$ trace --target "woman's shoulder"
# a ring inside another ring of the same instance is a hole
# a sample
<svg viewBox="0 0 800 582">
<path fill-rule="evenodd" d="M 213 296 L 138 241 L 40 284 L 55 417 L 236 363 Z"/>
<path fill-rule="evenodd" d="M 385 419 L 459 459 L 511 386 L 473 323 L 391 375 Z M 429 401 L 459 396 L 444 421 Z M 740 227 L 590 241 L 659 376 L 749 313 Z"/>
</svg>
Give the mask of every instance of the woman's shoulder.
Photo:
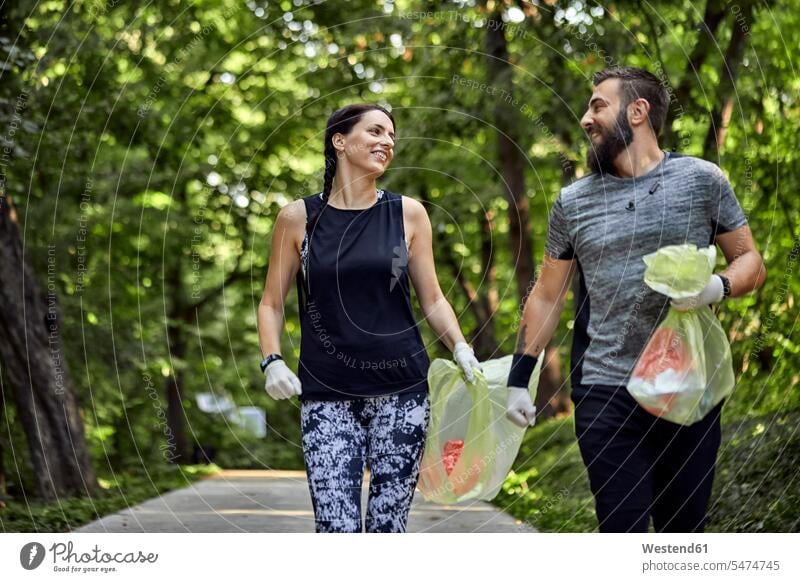
<svg viewBox="0 0 800 582">
<path fill-rule="evenodd" d="M 428 214 L 423 204 L 419 201 L 411 197 L 399 194 L 395 194 L 398 200 L 402 200 L 403 212 L 406 217 L 413 218 L 418 218 Z"/>
<path fill-rule="evenodd" d="M 277 218 L 277 222 L 282 224 L 286 227 L 291 228 L 295 228 L 304 227 L 306 219 L 306 206 L 303 199 L 299 199 L 288 203 L 280 209 Z"/>
</svg>

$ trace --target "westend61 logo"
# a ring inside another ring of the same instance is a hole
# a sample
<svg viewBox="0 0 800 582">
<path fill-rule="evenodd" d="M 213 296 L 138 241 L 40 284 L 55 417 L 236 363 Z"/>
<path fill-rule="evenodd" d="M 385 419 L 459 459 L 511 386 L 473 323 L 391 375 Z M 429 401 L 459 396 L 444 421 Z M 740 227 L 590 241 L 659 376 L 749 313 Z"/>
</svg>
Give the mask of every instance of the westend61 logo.
<svg viewBox="0 0 800 582">
<path fill-rule="evenodd" d="M 121 552 L 111 553 L 103 551 L 96 544 L 91 550 L 80 553 L 73 551 L 73 541 L 65 543 L 54 543 L 47 551 L 41 543 L 31 542 L 24 545 L 20 552 L 20 563 L 25 570 L 33 570 L 40 566 L 49 552 L 52 557 L 53 571 L 58 572 L 79 572 L 83 573 L 96 572 L 106 573 L 118 571 L 114 564 L 155 563 L 160 555 L 156 553 L 144 553 L 140 550 L 136 552 Z"/>
</svg>

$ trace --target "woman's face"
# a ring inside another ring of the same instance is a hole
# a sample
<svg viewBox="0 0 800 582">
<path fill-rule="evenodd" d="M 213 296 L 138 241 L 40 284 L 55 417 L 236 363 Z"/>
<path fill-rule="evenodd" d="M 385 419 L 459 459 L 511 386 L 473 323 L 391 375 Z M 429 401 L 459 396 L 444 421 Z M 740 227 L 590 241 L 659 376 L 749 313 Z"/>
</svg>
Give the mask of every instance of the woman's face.
<svg viewBox="0 0 800 582">
<path fill-rule="evenodd" d="M 338 163 L 346 162 L 362 170 L 367 174 L 375 174 L 379 176 L 383 174 L 393 158 L 394 135 L 394 127 L 389 117 L 378 109 L 365 112 L 349 134 L 334 134 L 333 142 L 339 156 Z"/>
</svg>

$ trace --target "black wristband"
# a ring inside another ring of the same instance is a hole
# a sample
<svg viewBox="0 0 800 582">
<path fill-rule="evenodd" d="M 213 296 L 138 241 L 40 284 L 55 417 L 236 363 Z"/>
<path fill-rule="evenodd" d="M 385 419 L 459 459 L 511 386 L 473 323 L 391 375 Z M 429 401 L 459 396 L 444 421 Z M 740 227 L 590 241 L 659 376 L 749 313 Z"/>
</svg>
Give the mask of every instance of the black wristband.
<svg viewBox="0 0 800 582">
<path fill-rule="evenodd" d="M 731 293 L 731 286 L 730 282 L 728 278 L 722 275 L 716 274 L 721 279 L 723 287 L 723 298 L 730 297 Z"/>
<path fill-rule="evenodd" d="M 514 353 L 512 360 L 512 364 L 507 383 L 507 387 L 527 388 L 530 378 L 537 363 L 538 357 L 528 355 L 523 353 Z"/>
<path fill-rule="evenodd" d="M 271 363 L 276 360 L 283 360 L 282 355 L 274 353 L 265 357 L 262 361 L 260 365 L 262 373 L 264 373 L 267 367 Z"/>
</svg>

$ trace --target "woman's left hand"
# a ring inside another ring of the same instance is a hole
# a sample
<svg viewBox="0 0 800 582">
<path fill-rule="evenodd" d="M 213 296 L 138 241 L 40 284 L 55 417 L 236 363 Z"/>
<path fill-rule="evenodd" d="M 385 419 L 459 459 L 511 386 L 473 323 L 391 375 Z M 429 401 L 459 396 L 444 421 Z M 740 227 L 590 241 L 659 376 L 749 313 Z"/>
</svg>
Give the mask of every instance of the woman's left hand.
<svg viewBox="0 0 800 582">
<path fill-rule="evenodd" d="M 467 381 L 471 383 L 475 380 L 475 376 L 474 372 L 477 370 L 482 372 L 482 368 L 479 362 L 475 356 L 472 348 L 465 342 L 459 342 L 455 344 L 453 356 L 455 360 L 463 372 Z"/>
</svg>

